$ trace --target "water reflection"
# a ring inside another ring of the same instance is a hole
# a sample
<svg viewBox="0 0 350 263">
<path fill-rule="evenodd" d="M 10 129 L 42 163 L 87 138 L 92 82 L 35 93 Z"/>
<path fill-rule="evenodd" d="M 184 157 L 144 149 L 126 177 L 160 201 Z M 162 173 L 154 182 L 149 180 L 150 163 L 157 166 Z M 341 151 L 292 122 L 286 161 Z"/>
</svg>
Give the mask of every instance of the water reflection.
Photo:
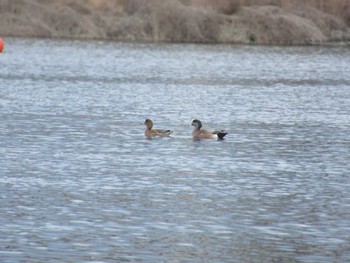
<svg viewBox="0 0 350 263">
<path fill-rule="evenodd" d="M 349 50 L 338 48 L 285 48 L 226 46 L 125 44 L 97 42 L 9 39 L 9 50 L 1 56 L 7 67 L 1 67 L 0 113 L 0 202 L 2 213 L 0 220 L 0 257 L 2 262 L 45 262 L 64 261 L 117 262 L 346 262 L 350 259 L 349 230 L 350 226 L 349 163 L 350 89 Z M 192 141 L 190 123 L 193 118 L 200 118 L 208 129 L 222 128 L 230 132 L 224 141 Z M 153 118 L 159 127 L 169 127 L 174 131 L 172 137 L 148 140 L 143 136 L 144 118 Z"/>
</svg>

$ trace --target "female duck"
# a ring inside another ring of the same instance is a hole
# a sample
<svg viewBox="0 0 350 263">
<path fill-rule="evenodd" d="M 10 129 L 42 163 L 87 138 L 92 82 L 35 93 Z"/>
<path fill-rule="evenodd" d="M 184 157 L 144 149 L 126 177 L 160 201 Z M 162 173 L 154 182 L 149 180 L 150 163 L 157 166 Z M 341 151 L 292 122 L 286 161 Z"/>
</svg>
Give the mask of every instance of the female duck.
<svg viewBox="0 0 350 263">
<path fill-rule="evenodd" d="M 150 119 L 146 119 L 144 123 L 146 125 L 145 136 L 149 138 L 154 137 L 167 137 L 173 132 L 170 130 L 152 129 L 153 125 L 153 121 Z"/>
<path fill-rule="evenodd" d="M 202 128 L 202 124 L 199 120 L 195 119 L 194 119 L 191 124 L 191 125 L 195 127 L 192 133 L 193 138 L 198 140 L 201 139 L 213 139 L 213 138 L 222 140 L 227 133 L 221 130 L 222 131 L 211 131 L 213 132 L 206 130 L 200 128 Z"/>
</svg>

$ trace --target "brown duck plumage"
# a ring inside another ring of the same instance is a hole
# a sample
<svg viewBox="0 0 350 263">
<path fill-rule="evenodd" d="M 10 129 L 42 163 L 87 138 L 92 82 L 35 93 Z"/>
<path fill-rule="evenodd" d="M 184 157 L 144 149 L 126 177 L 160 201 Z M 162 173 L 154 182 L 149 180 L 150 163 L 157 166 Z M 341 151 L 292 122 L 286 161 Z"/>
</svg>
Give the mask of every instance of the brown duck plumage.
<svg viewBox="0 0 350 263">
<path fill-rule="evenodd" d="M 153 121 L 150 119 L 146 119 L 144 124 L 146 125 L 145 136 L 149 138 L 154 137 L 167 137 L 173 132 L 170 130 L 165 130 L 157 129 L 153 129 Z"/>
<path fill-rule="evenodd" d="M 198 120 L 196 119 L 192 121 L 191 125 L 195 127 L 192 133 L 193 138 L 198 140 L 201 139 L 214 139 L 212 138 L 220 139 L 220 140 L 224 138 L 225 135 L 227 135 L 227 133 L 223 131 L 215 131 L 211 132 L 207 130 L 203 129 L 201 129 L 202 127 L 202 123 Z"/>
</svg>

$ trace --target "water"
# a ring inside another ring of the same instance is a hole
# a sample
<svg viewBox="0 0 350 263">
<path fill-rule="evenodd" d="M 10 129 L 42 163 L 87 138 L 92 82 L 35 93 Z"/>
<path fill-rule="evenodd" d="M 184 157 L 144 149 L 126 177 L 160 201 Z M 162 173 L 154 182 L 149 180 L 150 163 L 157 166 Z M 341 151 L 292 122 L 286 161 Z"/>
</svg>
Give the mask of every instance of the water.
<svg viewBox="0 0 350 263">
<path fill-rule="evenodd" d="M 6 49 L 0 58 L 0 262 L 275 262 L 350 262 L 350 50 L 345 48 L 232 46 L 226 45 L 135 44 L 92 41 L 68 41 L 6 38 Z M 192 118 L 199 118 L 207 129 L 226 129 L 230 133 L 224 141 L 192 141 L 190 125 Z M 147 140 L 143 134 L 145 118 L 153 118 L 155 127 L 174 130 L 171 138 Z"/>
</svg>

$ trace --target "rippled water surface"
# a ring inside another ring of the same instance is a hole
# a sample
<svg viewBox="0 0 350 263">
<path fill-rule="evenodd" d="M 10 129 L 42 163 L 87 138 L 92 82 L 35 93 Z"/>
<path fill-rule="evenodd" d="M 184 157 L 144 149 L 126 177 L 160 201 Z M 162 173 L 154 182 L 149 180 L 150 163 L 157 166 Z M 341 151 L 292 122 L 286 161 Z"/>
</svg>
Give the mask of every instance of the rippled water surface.
<svg viewBox="0 0 350 263">
<path fill-rule="evenodd" d="M 350 262 L 350 50 L 345 48 L 299 47 L 262 47 L 252 46 L 143 44 L 25 39 L 6 39 L 6 49 L 0 60 L 0 262 L 296 262 Z M 226 129 L 229 133 L 224 141 L 192 141 L 190 123 L 193 118 L 199 118 L 207 129 Z M 144 137 L 144 118 L 153 118 L 156 127 L 174 130 L 171 138 L 149 140 Z"/>
</svg>

